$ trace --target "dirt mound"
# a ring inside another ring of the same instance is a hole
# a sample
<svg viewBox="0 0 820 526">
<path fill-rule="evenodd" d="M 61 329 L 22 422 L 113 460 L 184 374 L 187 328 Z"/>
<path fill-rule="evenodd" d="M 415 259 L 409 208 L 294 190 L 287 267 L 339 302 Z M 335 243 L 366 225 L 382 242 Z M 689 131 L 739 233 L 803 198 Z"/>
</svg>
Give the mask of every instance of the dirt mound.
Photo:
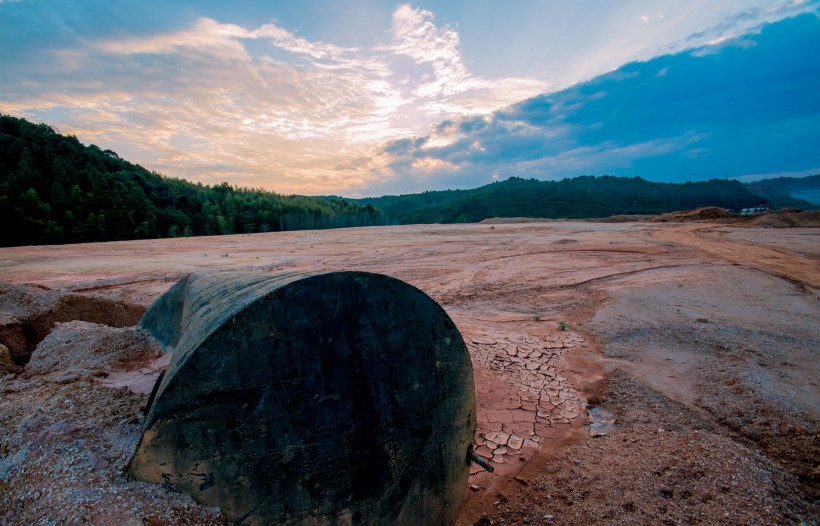
<svg viewBox="0 0 820 526">
<path fill-rule="evenodd" d="M 723 208 L 717 207 L 700 207 L 692 210 L 673 212 L 660 215 L 649 221 L 656 222 L 684 221 L 703 220 L 727 219 L 733 217 L 732 213 Z"/>
<path fill-rule="evenodd" d="M 810 227 L 815 227 L 820 226 L 820 211 L 802 211 L 794 209 L 785 209 L 780 211 L 771 213 L 764 214 L 754 219 L 750 224 L 754 226 L 769 228 Z"/>
<path fill-rule="evenodd" d="M 66 373 L 80 373 L 97 369 L 114 370 L 126 370 L 150 361 L 160 356 L 162 352 L 160 344 L 141 328 L 135 327 L 116 328 L 105 325 L 80 321 L 72 321 L 57 324 L 56 328 L 37 345 L 26 368 L 26 373 L 44 375 L 57 372 Z"/>
<path fill-rule="evenodd" d="M 139 305 L 125 303 L 106 298 L 57 289 L 50 289 L 39 286 L 0 283 L 0 343 L 8 347 L 13 361 L 18 365 L 26 364 L 38 343 L 48 335 L 56 323 L 77 320 L 119 327 L 136 325 L 146 308 Z"/>
<path fill-rule="evenodd" d="M 655 214 L 619 214 L 603 218 L 585 219 L 585 221 L 589 221 L 605 223 L 640 222 L 649 221 L 657 217 Z"/>
<path fill-rule="evenodd" d="M 539 222 L 556 221 L 552 219 L 540 218 L 512 217 L 494 217 L 492 218 L 487 218 L 480 221 L 479 224 L 511 224 L 526 223 Z"/>
</svg>

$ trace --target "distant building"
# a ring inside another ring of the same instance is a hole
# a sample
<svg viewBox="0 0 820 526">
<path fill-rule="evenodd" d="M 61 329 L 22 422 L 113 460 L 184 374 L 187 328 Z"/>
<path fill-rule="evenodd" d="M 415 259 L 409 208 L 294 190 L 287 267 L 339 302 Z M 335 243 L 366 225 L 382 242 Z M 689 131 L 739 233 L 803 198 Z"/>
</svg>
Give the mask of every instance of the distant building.
<svg viewBox="0 0 820 526">
<path fill-rule="evenodd" d="M 766 205 L 757 205 L 759 206 L 748 208 L 743 208 L 740 213 L 740 215 L 752 215 L 761 214 L 774 209 L 770 206 Z"/>
</svg>

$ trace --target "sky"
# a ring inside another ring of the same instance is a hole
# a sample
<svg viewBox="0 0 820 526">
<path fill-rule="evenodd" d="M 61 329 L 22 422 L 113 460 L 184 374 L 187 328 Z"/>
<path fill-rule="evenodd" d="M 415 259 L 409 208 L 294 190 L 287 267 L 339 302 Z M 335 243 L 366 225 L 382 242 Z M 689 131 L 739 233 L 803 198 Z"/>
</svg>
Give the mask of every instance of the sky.
<svg viewBox="0 0 820 526">
<path fill-rule="evenodd" d="M 557 179 L 585 174 L 639 176 L 659 182 L 820 172 L 820 12 L 820 0 L 674 1 L 451 0 L 398 3 L 371 0 L 233 1 L 0 0 L 0 112 L 49 125 L 162 174 L 208 184 L 223 182 L 287 193 L 357 197 L 478 186 L 511 176 Z"/>
</svg>

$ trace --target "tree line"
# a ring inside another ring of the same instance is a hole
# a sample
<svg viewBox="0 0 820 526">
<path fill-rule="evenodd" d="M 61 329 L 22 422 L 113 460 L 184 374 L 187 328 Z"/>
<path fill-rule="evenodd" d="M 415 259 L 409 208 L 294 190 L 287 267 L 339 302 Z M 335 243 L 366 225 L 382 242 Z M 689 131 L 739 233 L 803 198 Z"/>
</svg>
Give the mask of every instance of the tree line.
<svg viewBox="0 0 820 526">
<path fill-rule="evenodd" d="M 427 192 L 416 194 L 361 199 L 356 202 L 373 205 L 388 214 L 392 220 L 402 224 L 475 222 L 492 217 L 514 217 L 578 219 L 638 214 L 657 214 L 706 206 L 716 206 L 734 210 L 767 203 L 767 198 L 750 193 L 739 181 L 715 179 L 701 182 L 671 183 L 650 182 L 639 177 L 580 176 L 556 181 L 545 181 L 514 177 L 471 190 L 451 190 Z"/>
<path fill-rule="evenodd" d="M 364 226 L 386 224 L 386 216 L 370 204 L 358 204 L 344 199 L 283 195 L 259 189 L 236 188 L 226 183 L 211 186 L 163 176 L 120 158 L 115 152 L 81 144 L 76 137 L 61 135 L 45 124 L 34 124 L 24 119 L 0 114 L 0 222 L 0 246 L 108 241 L 122 240 Z"/>
<path fill-rule="evenodd" d="M 120 158 L 115 152 L 81 144 L 74 136 L 63 136 L 46 125 L 0 114 L 0 219 L 5 228 L 0 229 L 0 246 L 88 242 L 348 227 L 392 224 L 476 222 L 491 217 L 517 217 L 577 219 L 635 214 L 657 214 L 712 205 L 734 210 L 770 203 L 761 181 L 752 190 L 734 179 L 679 183 L 654 183 L 638 177 L 582 176 L 553 182 L 514 177 L 471 190 L 450 190 L 352 200 L 336 197 L 310 197 L 234 187 L 226 183 L 211 186 L 163 176 Z M 778 186 L 777 193 L 787 195 Z"/>
</svg>

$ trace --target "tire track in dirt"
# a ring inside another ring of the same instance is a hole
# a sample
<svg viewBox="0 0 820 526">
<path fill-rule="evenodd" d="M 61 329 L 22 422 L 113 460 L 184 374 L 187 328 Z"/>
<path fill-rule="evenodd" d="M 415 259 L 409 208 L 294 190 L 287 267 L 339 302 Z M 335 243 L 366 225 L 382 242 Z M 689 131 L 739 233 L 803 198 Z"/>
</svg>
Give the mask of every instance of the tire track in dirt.
<svg viewBox="0 0 820 526">
<path fill-rule="evenodd" d="M 718 225 L 687 225 L 679 227 L 666 228 L 650 232 L 653 237 L 691 247 L 734 264 L 752 267 L 814 289 L 820 289 L 820 264 L 814 259 L 801 256 L 795 253 L 757 244 L 749 244 L 732 240 L 724 236 L 718 242 L 703 235 L 713 231 Z"/>
</svg>

